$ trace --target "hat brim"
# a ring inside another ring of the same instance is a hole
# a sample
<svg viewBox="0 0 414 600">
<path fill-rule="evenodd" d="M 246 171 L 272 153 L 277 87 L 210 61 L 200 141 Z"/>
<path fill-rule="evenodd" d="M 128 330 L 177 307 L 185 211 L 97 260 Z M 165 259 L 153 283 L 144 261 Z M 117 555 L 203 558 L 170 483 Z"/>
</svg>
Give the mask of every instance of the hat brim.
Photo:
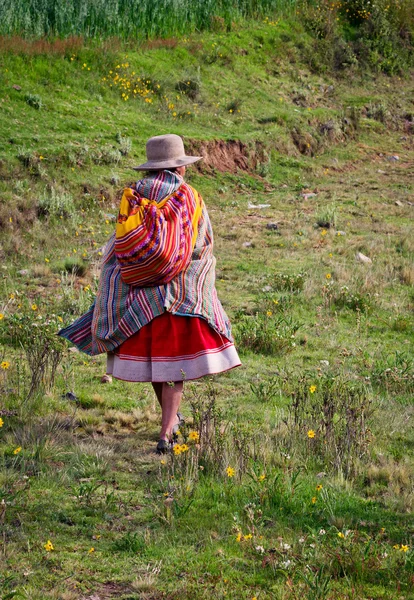
<svg viewBox="0 0 414 600">
<path fill-rule="evenodd" d="M 148 161 L 136 167 L 133 167 L 134 170 L 140 171 L 161 170 L 165 169 L 172 168 L 189 165 L 194 163 L 204 158 L 200 156 L 185 156 L 179 159 L 164 161 Z"/>
</svg>

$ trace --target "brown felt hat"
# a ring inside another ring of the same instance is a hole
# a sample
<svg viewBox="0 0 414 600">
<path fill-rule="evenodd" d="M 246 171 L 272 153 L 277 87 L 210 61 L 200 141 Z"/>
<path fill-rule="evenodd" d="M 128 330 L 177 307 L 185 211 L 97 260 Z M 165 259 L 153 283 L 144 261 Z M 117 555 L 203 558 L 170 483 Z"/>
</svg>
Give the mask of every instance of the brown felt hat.
<svg viewBox="0 0 414 600">
<path fill-rule="evenodd" d="M 199 156 L 186 156 L 183 141 L 180 136 L 173 134 L 164 135 L 151 137 L 147 142 L 146 149 L 147 162 L 133 168 L 138 171 L 159 170 L 183 166 L 191 164 L 203 158 Z"/>
</svg>

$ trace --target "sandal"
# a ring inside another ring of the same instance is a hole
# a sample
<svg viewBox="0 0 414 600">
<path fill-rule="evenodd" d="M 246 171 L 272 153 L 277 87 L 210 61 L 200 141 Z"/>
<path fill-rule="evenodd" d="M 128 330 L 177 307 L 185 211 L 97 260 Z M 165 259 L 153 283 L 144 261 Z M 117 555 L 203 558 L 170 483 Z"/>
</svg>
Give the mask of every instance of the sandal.
<svg viewBox="0 0 414 600">
<path fill-rule="evenodd" d="M 168 453 L 171 447 L 169 442 L 167 440 L 161 439 L 158 442 L 156 449 L 156 453 L 159 454 L 164 454 Z"/>
</svg>

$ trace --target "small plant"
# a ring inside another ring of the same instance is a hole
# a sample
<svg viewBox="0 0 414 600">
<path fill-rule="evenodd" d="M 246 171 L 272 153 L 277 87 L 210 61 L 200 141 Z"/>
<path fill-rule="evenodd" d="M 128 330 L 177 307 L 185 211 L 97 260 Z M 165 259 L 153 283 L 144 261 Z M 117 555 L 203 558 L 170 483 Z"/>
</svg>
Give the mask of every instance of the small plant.
<svg viewBox="0 0 414 600">
<path fill-rule="evenodd" d="M 62 217 L 65 219 L 76 217 L 76 210 L 73 198 L 70 194 L 64 191 L 59 191 L 52 187 L 39 198 L 37 211 L 39 216 Z"/>
<path fill-rule="evenodd" d="M 305 278 L 305 274 L 300 272 L 301 273 L 277 273 L 269 278 L 269 284 L 274 290 L 281 291 L 298 292 L 302 290 L 304 286 Z"/>
<path fill-rule="evenodd" d="M 42 98 L 38 95 L 27 93 L 24 98 L 27 104 L 39 111 L 42 107 Z"/>
<path fill-rule="evenodd" d="M 113 550 L 117 552 L 123 552 L 133 554 L 142 553 L 145 551 L 147 544 L 145 538 L 141 535 L 136 532 L 128 532 L 116 540 L 113 544 Z"/>
<path fill-rule="evenodd" d="M 337 225 L 337 209 L 334 203 L 329 205 L 322 208 L 317 212 L 316 217 L 316 222 L 318 226 L 324 228 L 328 229 L 332 227 L 335 228 Z"/>
<path fill-rule="evenodd" d="M 372 307 L 372 298 L 370 294 L 356 291 L 354 292 L 350 290 L 348 286 L 342 286 L 337 293 L 333 292 L 332 297 L 334 305 L 338 308 L 347 308 L 354 311 L 358 311 L 362 313 L 367 313 L 371 311 Z"/>
<path fill-rule="evenodd" d="M 372 394 L 368 385 L 359 381 L 351 380 L 340 374 L 322 374 L 316 381 L 307 375 L 299 376 L 286 374 L 281 383 L 281 391 L 291 399 L 288 422 L 291 429 L 293 446 L 297 438 L 308 439 L 314 453 L 330 461 L 334 468 L 348 475 L 352 472 L 355 459 L 365 457 L 370 440 L 370 433 L 368 422 L 374 411 Z"/>
<path fill-rule="evenodd" d="M 132 146 L 132 141 L 130 138 L 122 136 L 123 135 L 119 133 L 116 135 L 116 139 L 119 145 L 119 152 L 120 152 L 122 156 L 126 156 L 130 153 Z"/>
<path fill-rule="evenodd" d="M 194 79 L 188 78 L 189 79 L 184 79 L 178 82 L 175 87 L 177 91 L 186 96 L 190 99 L 194 101 L 199 97 L 200 91 L 200 83 L 198 79 Z"/>
<path fill-rule="evenodd" d="M 0 335 L 0 342 L 11 346 L 19 350 L 23 349 L 24 354 L 30 375 L 27 386 L 24 361 L 20 358 L 16 360 L 16 364 L 21 372 L 17 373 L 18 380 L 22 379 L 25 392 L 26 401 L 33 397 L 42 388 L 49 390 L 53 387 L 58 367 L 62 360 L 65 349 L 65 342 L 55 334 L 61 325 L 62 319 L 54 314 L 44 316 L 39 313 L 37 304 L 33 303 L 30 307 L 10 315 L 1 322 Z"/>
<path fill-rule="evenodd" d="M 269 311 L 266 314 L 242 315 L 236 320 L 236 338 L 241 348 L 247 349 L 256 352 L 273 355 L 283 353 L 288 351 L 295 347 L 295 334 L 302 325 L 290 317 L 286 317 L 282 315 L 275 315 Z"/>
<path fill-rule="evenodd" d="M 411 355 L 405 352 L 396 351 L 396 353 L 377 360 L 370 372 L 370 377 L 372 383 L 386 389 L 388 392 L 413 394 L 414 388 L 414 360 Z"/>
<path fill-rule="evenodd" d="M 251 383 L 250 388 L 255 397 L 262 403 L 268 403 L 279 394 L 279 385 L 276 377 L 264 381 L 260 381 L 257 383 Z"/>
</svg>

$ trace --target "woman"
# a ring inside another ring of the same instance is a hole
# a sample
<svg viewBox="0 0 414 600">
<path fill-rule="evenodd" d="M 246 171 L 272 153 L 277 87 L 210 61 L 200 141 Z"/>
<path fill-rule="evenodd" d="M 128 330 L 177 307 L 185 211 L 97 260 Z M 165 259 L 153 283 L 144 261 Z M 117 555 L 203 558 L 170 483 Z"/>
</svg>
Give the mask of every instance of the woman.
<svg viewBox="0 0 414 600">
<path fill-rule="evenodd" d="M 164 454 L 171 446 L 174 433 L 178 428 L 182 416 L 178 413 L 183 391 L 183 381 L 225 371 L 241 364 L 231 337 L 230 324 L 218 298 L 215 287 L 215 263 L 211 225 L 206 208 L 200 195 L 184 181 L 186 166 L 203 158 L 186 155 L 182 139 L 178 135 L 169 134 L 150 138 L 146 144 L 147 162 L 134 169 L 147 172 L 136 185 L 124 191 L 115 235 L 109 241 L 103 260 L 102 271 L 95 303 L 87 313 L 59 334 L 72 342 L 81 350 L 92 355 L 108 352 L 107 373 L 126 381 L 151 382 L 162 410 L 162 422 L 157 451 Z"/>
</svg>

